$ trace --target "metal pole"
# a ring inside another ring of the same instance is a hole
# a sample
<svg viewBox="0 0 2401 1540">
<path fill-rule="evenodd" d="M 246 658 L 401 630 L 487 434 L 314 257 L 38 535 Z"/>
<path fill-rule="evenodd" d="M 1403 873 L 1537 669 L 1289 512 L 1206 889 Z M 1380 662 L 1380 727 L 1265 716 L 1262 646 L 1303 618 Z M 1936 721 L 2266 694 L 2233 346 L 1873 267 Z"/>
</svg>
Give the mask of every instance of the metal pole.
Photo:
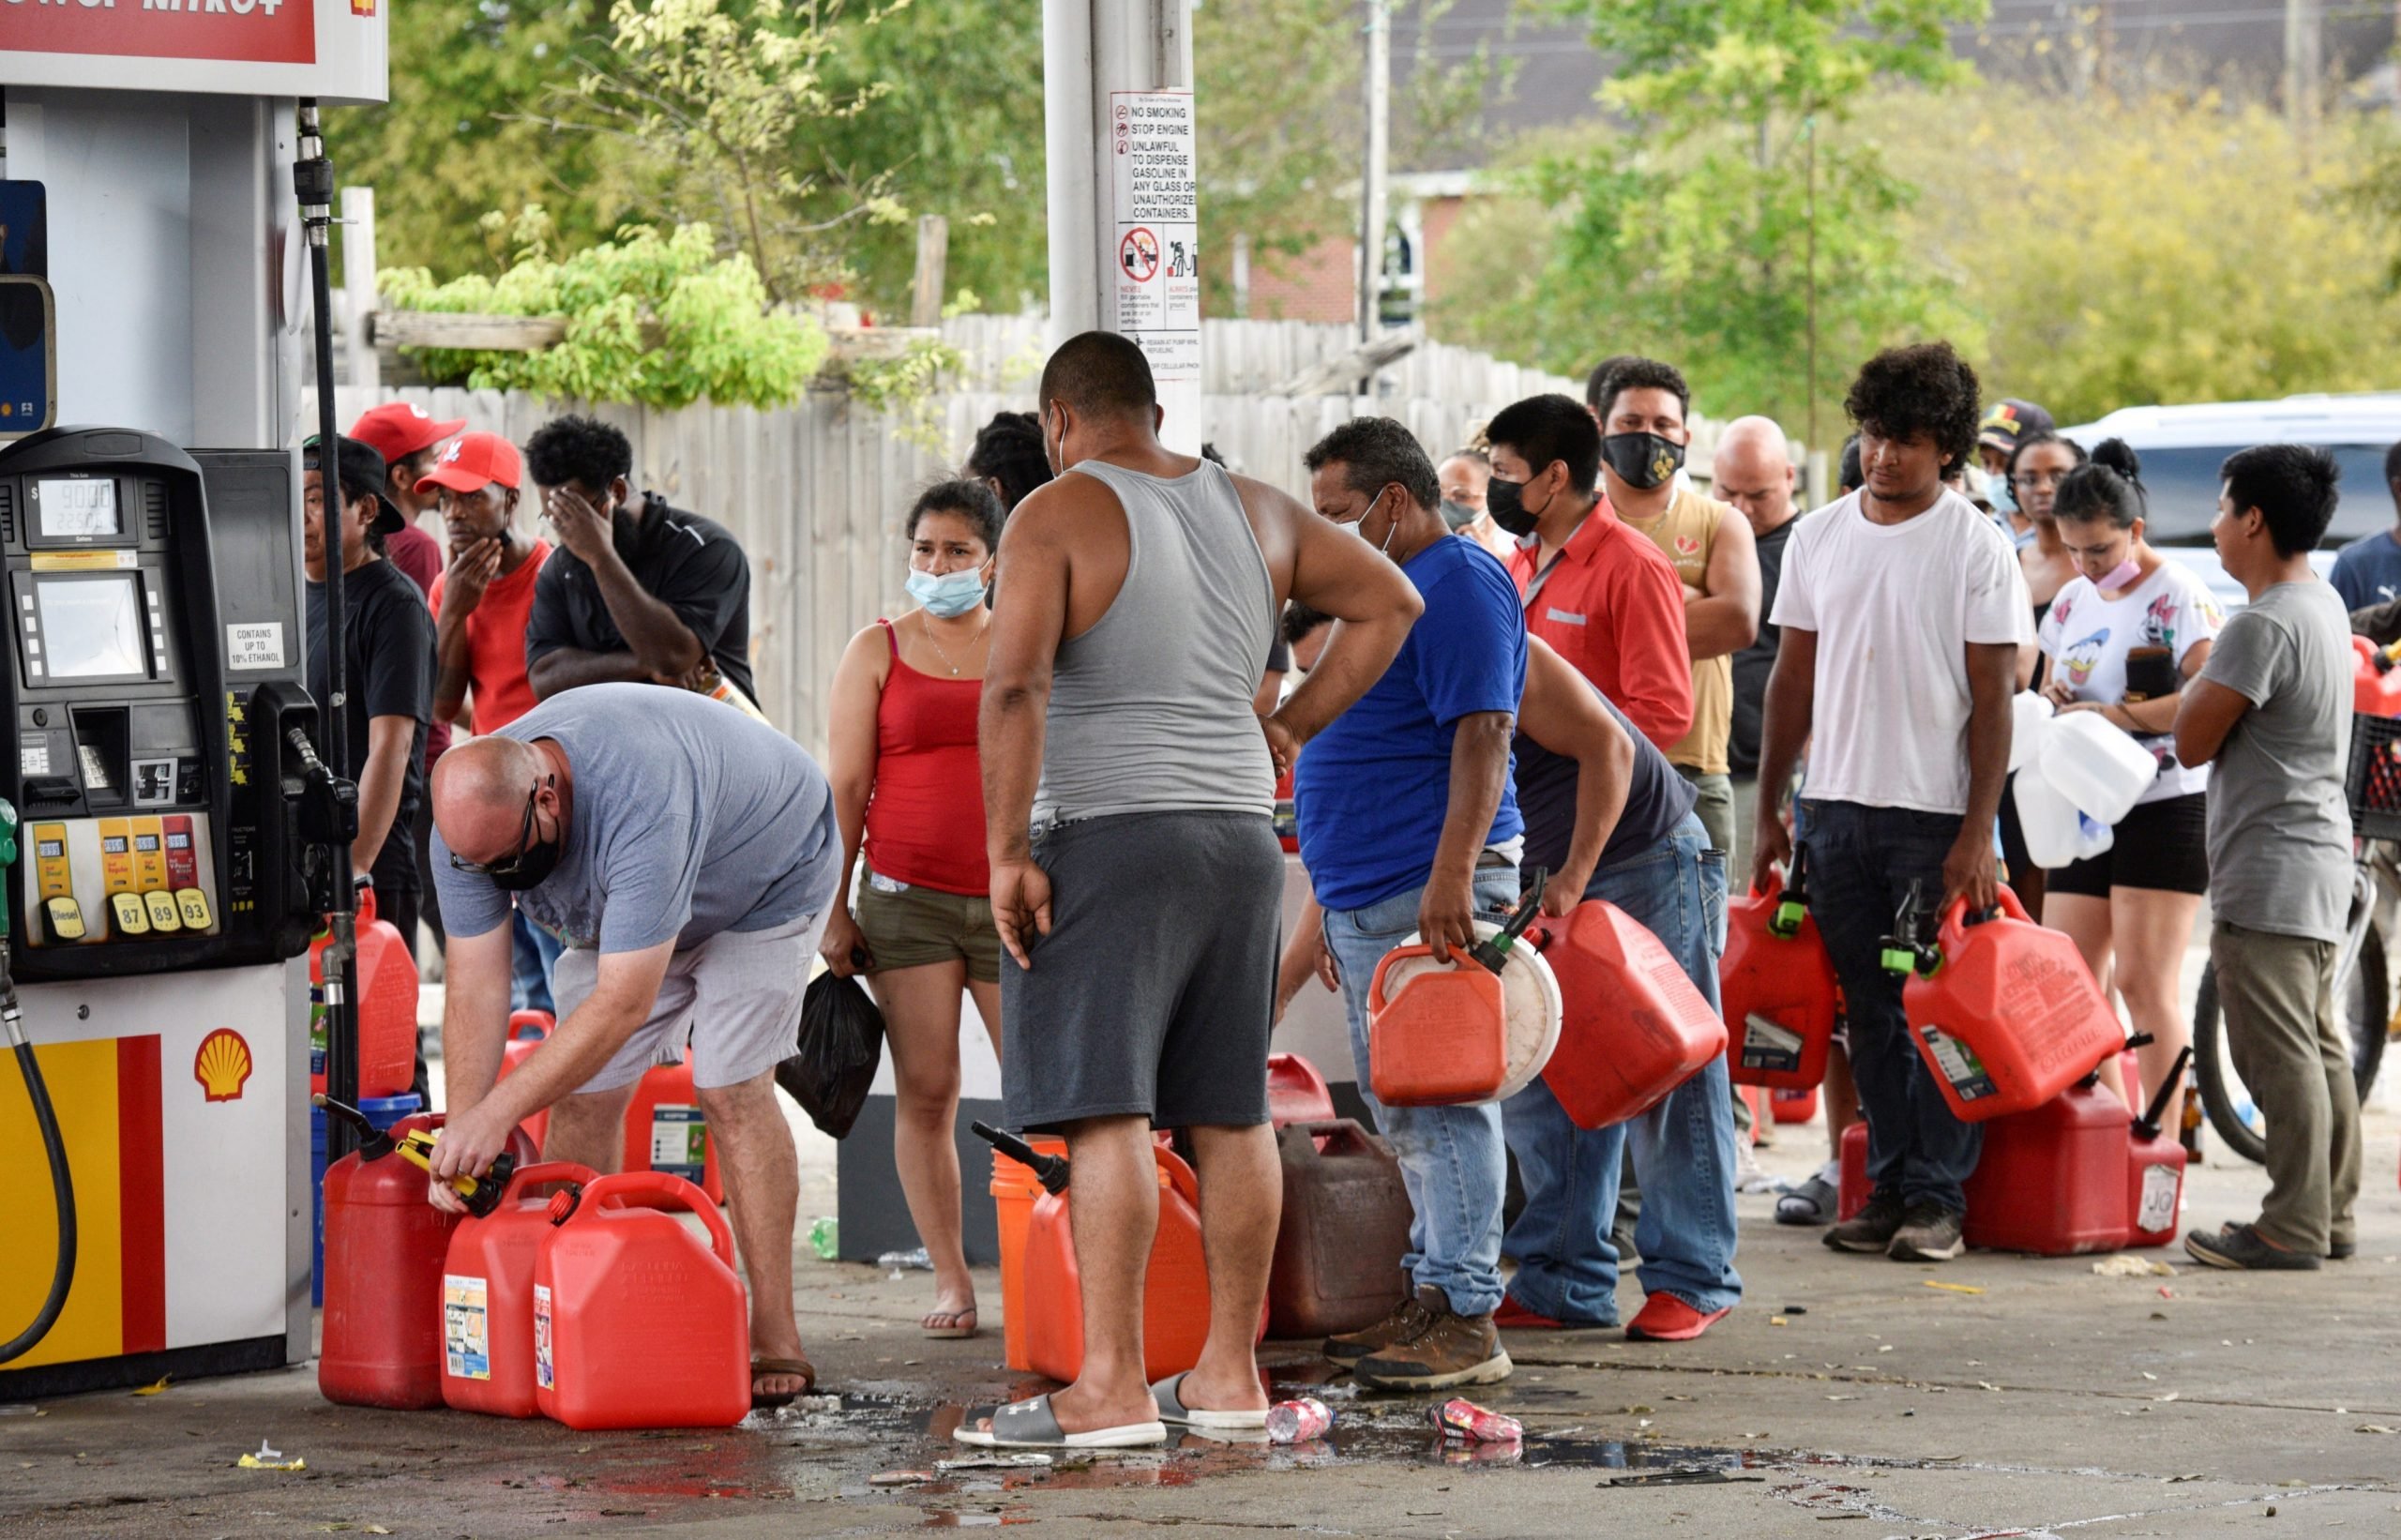
<svg viewBox="0 0 2401 1540">
<path fill-rule="evenodd" d="M 329 241 L 334 187 L 332 167 L 325 156 L 316 99 L 302 98 L 297 109 L 298 148 L 293 175 L 304 225 L 313 304 L 319 472 L 326 555 L 326 681 L 324 731 L 332 774 L 347 778 L 351 761 L 346 708 L 345 586 L 332 333 Z M 351 840 L 339 832 L 331 853 L 334 874 L 330 944 L 323 963 L 327 1053 L 327 1095 L 350 1105 L 357 1101 L 355 915 Z M 328 1119 L 328 1157 L 337 1157 L 355 1148 L 356 1139 L 339 1119 Z"/>
<path fill-rule="evenodd" d="M 1043 0 L 1044 75 L 1049 293 L 1049 347 L 1054 348 L 1070 337 L 1098 327 L 1101 314 L 1098 190 L 1095 184 L 1095 122 L 1092 0 Z"/>
<path fill-rule="evenodd" d="M 1805 240 L 1806 364 L 1806 442 L 1813 446 L 1818 444 L 1817 396 L 1818 370 L 1817 302 L 1818 291 L 1815 257 L 1817 228 L 1815 199 L 1815 135 L 1814 113 L 1804 119 L 1805 145 Z"/>
<path fill-rule="evenodd" d="M 1357 303 L 1358 332 L 1362 342 L 1374 340 L 1381 329 L 1381 293 L 1387 219 L 1387 182 L 1390 69 L 1390 15 L 1388 0 L 1366 0 L 1365 52 L 1363 83 L 1365 128 Z"/>
<path fill-rule="evenodd" d="M 2304 157 L 2316 120 L 2320 53 L 2319 31 L 2321 19 L 2318 0 L 2285 0 L 2285 89 L 2287 114 L 2303 144 Z"/>
</svg>

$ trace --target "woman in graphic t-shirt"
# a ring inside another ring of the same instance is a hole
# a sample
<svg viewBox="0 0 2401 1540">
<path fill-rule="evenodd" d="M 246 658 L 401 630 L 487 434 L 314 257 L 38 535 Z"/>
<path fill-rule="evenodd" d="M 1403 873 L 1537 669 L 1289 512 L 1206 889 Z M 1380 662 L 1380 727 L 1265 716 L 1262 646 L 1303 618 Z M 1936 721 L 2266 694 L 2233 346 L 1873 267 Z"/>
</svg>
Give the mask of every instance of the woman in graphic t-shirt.
<svg viewBox="0 0 2401 1540">
<path fill-rule="evenodd" d="M 964 478 L 937 485 L 919 496 L 906 521 L 911 562 L 906 589 L 919 607 L 859 632 L 838 663 L 831 697 L 830 778 L 845 848 L 842 878 L 820 952 L 838 975 L 864 973 L 884 1016 L 896 1082 L 895 1160 L 911 1215 L 935 1274 L 935 1305 L 920 1323 L 929 1337 L 974 1336 L 978 1313 L 961 1242 L 960 1175 L 953 1130 L 960 1091 L 959 1035 L 962 990 L 972 996 L 996 1055 L 1000 1048 L 999 940 L 991 913 L 977 740 L 977 713 L 991 620 L 985 597 L 1004 515 L 1000 499 L 983 480 Z"/>
<path fill-rule="evenodd" d="M 2178 762 L 2171 730 L 2182 685 L 2200 672 L 2224 616 L 2204 582 L 2188 568 L 2162 557 L 2144 538 L 2145 498 L 2135 451 L 2112 438 L 2060 483 L 2051 511 L 2080 574 L 2059 591 L 2039 631 L 2049 672 L 2045 692 L 2062 712 L 2091 711 L 2132 736 L 2158 761 L 2157 777 L 2116 829 L 2110 850 L 2049 873 L 2044 922 L 2073 935 L 2097 980 L 2116 986 L 2137 1030 L 2154 1038 L 2139 1051 L 2143 1086 L 2119 1088 L 2137 1107 L 2157 1092 L 2190 1036 L 2179 1010 L 2179 971 L 2209 880 L 2204 844 L 2206 768 Z M 2181 1090 L 2169 1099 L 2167 1127 L 2180 1127 Z M 2104 1080 L 2116 1080 L 2115 1060 L 2104 1067 Z"/>
</svg>

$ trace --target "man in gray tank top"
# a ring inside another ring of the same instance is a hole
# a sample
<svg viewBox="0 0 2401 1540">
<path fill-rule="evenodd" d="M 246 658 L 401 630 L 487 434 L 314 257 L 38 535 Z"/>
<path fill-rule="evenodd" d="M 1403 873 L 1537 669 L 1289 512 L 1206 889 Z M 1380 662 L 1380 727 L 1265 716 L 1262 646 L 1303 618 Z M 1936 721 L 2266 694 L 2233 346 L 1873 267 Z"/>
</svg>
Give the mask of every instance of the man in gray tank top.
<svg viewBox="0 0 2401 1540">
<path fill-rule="evenodd" d="M 1060 1392 L 968 1417 L 958 1437 L 971 1443 L 1110 1447 L 1164 1442 L 1166 1421 L 1261 1427 L 1266 1406 L 1252 1351 L 1280 1209 L 1280 1174 L 1264 1091 L 1283 872 L 1272 824 L 1274 781 L 1301 746 L 1367 690 L 1395 657 L 1422 606 L 1406 578 L 1367 545 L 1274 489 L 1163 447 L 1148 361 L 1131 340 L 1096 331 L 1068 340 L 1048 361 L 1039 390 L 1046 453 L 1062 475 L 1015 509 L 999 546 L 994 626 L 979 719 L 993 911 L 1013 963 L 1003 968 L 1004 1100 L 1013 1125 L 1065 1132 L 1073 1167 L 1073 1234 L 1081 1283 L 1085 1356 L 1078 1382 Z M 1188 1129 L 1203 1192 L 1213 1312 L 1207 1346 L 1194 1370 L 1150 1388 L 1143 1379 L 1142 1292 L 1157 1216 L 1152 1127 Z M 1293 596 L 1340 620 L 1317 671 L 1272 717 L 1252 708 L 1277 612 Z"/>
</svg>

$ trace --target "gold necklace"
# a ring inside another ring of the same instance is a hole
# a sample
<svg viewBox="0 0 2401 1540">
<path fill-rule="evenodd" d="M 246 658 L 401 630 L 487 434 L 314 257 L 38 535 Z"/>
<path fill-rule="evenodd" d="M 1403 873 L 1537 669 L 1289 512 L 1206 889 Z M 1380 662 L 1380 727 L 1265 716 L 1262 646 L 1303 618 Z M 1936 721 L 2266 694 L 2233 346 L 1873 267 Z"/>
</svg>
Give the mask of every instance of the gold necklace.
<svg viewBox="0 0 2401 1540">
<path fill-rule="evenodd" d="M 934 637 L 931 626 L 929 622 L 922 629 L 926 639 L 948 668 L 949 674 L 953 677 L 958 677 L 961 670 Z M 989 620 L 976 634 L 975 642 L 981 642 L 989 637 Z"/>
</svg>

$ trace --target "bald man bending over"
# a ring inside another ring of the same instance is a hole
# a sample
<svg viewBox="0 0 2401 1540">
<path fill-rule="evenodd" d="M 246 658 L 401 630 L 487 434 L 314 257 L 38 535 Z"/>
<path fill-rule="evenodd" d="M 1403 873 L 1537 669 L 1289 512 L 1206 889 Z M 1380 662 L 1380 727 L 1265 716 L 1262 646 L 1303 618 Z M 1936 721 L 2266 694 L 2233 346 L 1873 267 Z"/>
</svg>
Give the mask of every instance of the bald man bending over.
<svg viewBox="0 0 2401 1540">
<path fill-rule="evenodd" d="M 791 1254 L 797 1200 L 797 1153 L 774 1095 L 773 1069 L 793 1050 L 802 997 L 836 886 L 842 848 L 825 775 L 803 749 L 769 727 L 702 695 L 616 682 L 560 693 L 499 731 L 451 750 L 433 776 L 435 874 L 450 932 L 443 1035 L 448 1119 L 433 1157 L 432 1201 L 459 1206 L 444 1178 L 485 1170 L 521 1119 L 549 1110 L 544 1155 L 610 1172 L 619 1169 L 626 1108 L 644 1070 L 691 1046 L 697 1096 L 717 1149 L 750 1290 L 754 1406 L 781 1406 L 808 1389 L 816 1373 L 804 1355 L 793 1308 Z M 510 1001 L 512 906 L 566 944 L 554 975 L 558 1027 L 506 1080 L 499 1080 Z"/>
</svg>

